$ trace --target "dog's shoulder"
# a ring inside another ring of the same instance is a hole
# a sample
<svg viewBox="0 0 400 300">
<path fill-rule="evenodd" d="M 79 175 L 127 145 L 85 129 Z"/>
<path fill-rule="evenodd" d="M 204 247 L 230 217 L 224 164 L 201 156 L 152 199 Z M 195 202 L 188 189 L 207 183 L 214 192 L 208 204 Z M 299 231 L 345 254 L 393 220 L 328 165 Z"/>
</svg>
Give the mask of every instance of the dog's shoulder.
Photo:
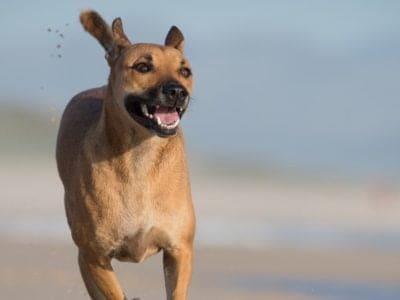
<svg viewBox="0 0 400 300">
<path fill-rule="evenodd" d="M 95 114 L 100 112 L 102 107 L 102 103 L 106 95 L 106 86 L 102 86 L 84 91 L 79 93 L 72 98 L 66 107 L 64 114 L 65 115 L 69 113 L 73 113 L 74 114 L 82 112 L 83 113 L 90 112 Z"/>
<path fill-rule="evenodd" d="M 79 123 L 81 125 L 87 125 L 85 127 L 90 124 L 99 117 L 101 112 L 103 103 L 105 96 L 106 91 L 106 87 L 100 87 L 84 91 L 76 95 L 70 100 L 65 109 L 61 121 L 61 127 L 72 125 Z"/>
<path fill-rule="evenodd" d="M 102 87 L 98 87 L 86 90 L 79 93 L 72 98 L 72 100 L 86 100 L 92 98 L 102 99 L 105 98 L 107 90 L 107 86 L 100 86 Z"/>
</svg>

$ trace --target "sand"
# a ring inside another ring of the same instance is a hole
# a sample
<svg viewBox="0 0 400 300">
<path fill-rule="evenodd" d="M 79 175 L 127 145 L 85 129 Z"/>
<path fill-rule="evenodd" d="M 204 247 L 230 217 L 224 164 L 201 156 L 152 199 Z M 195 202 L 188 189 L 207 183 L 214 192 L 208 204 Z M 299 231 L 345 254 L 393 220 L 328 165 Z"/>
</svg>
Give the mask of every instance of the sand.
<svg viewBox="0 0 400 300">
<path fill-rule="evenodd" d="M 389 252 L 354 251 L 334 249 L 304 250 L 298 249 L 260 249 L 254 250 L 217 248 L 196 248 L 195 270 L 190 293 L 190 299 L 253 299 L 295 300 L 308 299 L 353 299 L 351 298 L 336 298 L 334 293 L 320 291 L 321 281 L 333 286 L 344 283 L 355 286 L 378 287 L 384 292 L 386 286 L 392 288 L 400 282 L 400 254 Z M 2 239 L 0 245 L 2 253 L 0 257 L 0 281 L 1 299 L 88 299 L 78 269 L 76 258 L 76 250 L 72 243 L 25 241 Z M 140 264 L 114 262 L 114 267 L 125 291 L 129 298 L 140 296 L 142 300 L 165 299 L 161 263 L 161 255 L 157 255 Z M 344 292 L 339 290 L 339 295 Z M 312 283 L 318 283 L 315 287 Z"/>
<path fill-rule="evenodd" d="M 356 185 L 347 183 L 308 181 L 251 177 L 243 178 L 193 172 L 193 191 L 198 220 L 195 268 L 190 294 L 192 300 L 216 299 L 329 300 L 400 300 L 400 259 L 399 242 L 393 241 L 399 236 L 400 220 L 400 189 L 395 186 Z M 62 187 L 56 172 L 54 161 L 33 161 L 28 158 L 2 160 L 0 199 L 0 299 L 88 299 L 79 272 L 76 260 L 76 249 L 70 240 L 64 212 Z M 142 264 L 114 263 L 115 269 L 125 292 L 131 298 L 140 296 L 142 300 L 165 299 L 161 260 L 158 254 Z M 364 239 L 350 243 L 360 235 L 368 237 L 368 248 L 363 243 Z M 389 241 L 390 246 L 379 244 L 384 241 Z M 304 228 L 298 232 L 292 228 Z M 292 229 L 282 232 L 287 227 Z"/>
</svg>

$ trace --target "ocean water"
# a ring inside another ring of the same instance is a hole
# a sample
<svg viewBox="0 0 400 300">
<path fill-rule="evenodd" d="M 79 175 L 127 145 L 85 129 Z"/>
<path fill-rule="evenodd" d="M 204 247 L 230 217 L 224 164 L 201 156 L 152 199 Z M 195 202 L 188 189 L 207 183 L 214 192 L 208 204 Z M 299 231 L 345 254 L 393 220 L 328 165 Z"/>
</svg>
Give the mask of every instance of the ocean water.
<svg viewBox="0 0 400 300">
<path fill-rule="evenodd" d="M 92 1 L 69 1 L 61 4 L 46 1 L 23 3 L 25 10 L 21 11 L 19 1 L 0 3 L 2 13 L 0 32 L 4 41 L 1 52 L 0 89 L 2 93 L 0 105 L 10 100 L 28 107 L 54 107 L 60 111 L 71 97 L 79 91 L 105 83 L 109 72 L 103 51 L 96 41 L 83 31 L 78 21 L 79 10 L 88 7 L 96 8 L 108 21 L 117 16 L 123 17 L 126 31 L 133 41 L 161 42 L 172 23 L 180 26 L 186 37 L 186 55 L 192 60 L 195 85 L 192 103 L 183 123 L 186 130 L 187 144 L 191 153 L 213 157 L 251 160 L 261 165 L 331 172 L 359 178 L 387 178 L 396 180 L 400 179 L 400 138 L 398 133 L 400 126 L 400 86 L 397 81 L 400 76 L 400 22 L 397 13 L 400 3 L 393 1 L 259 1 L 249 5 L 243 2 L 213 1 L 192 2 L 142 3 L 139 8 L 135 3 L 121 2 L 117 5 Z M 9 27 L 18 28 L 18 34 L 11 33 Z"/>
</svg>

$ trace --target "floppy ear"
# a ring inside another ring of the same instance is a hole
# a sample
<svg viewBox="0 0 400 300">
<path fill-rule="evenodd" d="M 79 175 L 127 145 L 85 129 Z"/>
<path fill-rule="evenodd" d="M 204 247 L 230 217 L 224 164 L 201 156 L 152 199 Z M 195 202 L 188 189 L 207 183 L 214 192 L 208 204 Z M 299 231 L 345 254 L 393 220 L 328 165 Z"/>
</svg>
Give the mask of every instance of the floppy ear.
<svg viewBox="0 0 400 300">
<path fill-rule="evenodd" d="M 92 10 L 84 11 L 80 14 L 80 20 L 85 30 L 89 32 L 94 38 L 96 38 L 106 51 L 106 58 L 109 64 L 110 65 L 117 58 L 121 51 L 124 47 L 130 44 L 130 43 L 123 31 L 122 24 L 120 18 L 115 19 L 111 28 L 105 21 L 97 12 Z"/>
<path fill-rule="evenodd" d="M 177 49 L 182 52 L 183 52 L 184 46 L 184 37 L 182 33 L 176 26 L 172 26 L 169 31 L 166 37 L 165 42 L 165 46 L 169 46 Z"/>
</svg>

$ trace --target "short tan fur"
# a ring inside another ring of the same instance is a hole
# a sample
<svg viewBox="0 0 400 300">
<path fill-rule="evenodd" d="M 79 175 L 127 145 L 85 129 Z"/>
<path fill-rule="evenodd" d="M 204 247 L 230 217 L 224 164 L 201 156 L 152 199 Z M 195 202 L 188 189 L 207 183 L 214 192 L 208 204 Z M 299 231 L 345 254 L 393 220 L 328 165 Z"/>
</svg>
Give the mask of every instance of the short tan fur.
<svg viewBox="0 0 400 300">
<path fill-rule="evenodd" d="M 186 299 L 192 271 L 192 252 L 195 227 L 195 217 L 192 202 L 182 131 L 178 124 L 189 103 L 192 86 L 191 68 L 183 53 L 184 39 L 178 27 L 172 27 L 167 35 L 164 45 L 142 43 L 132 44 L 126 36 L 123 29 L 121 19 L 116 18 L 110 27 L 96 11 L 83 11 L 80 16 L 82 26 L 103 45 L 110 68 L 109 80 L 106 86 L 85 91 L 75 96 L 66 107 L 61 122 L 58 136 L 56 155 L 59 174 L 65 188 L 65 208 L 73 239 L 79 250 L 78 258 L 81 273 L 91 299 L 126 299 L 111 265 L 111 260 L 115 258 L 124 261 L 139 262 L 162 250 L 167 299 L 181 300 Z"/>
</svg>

